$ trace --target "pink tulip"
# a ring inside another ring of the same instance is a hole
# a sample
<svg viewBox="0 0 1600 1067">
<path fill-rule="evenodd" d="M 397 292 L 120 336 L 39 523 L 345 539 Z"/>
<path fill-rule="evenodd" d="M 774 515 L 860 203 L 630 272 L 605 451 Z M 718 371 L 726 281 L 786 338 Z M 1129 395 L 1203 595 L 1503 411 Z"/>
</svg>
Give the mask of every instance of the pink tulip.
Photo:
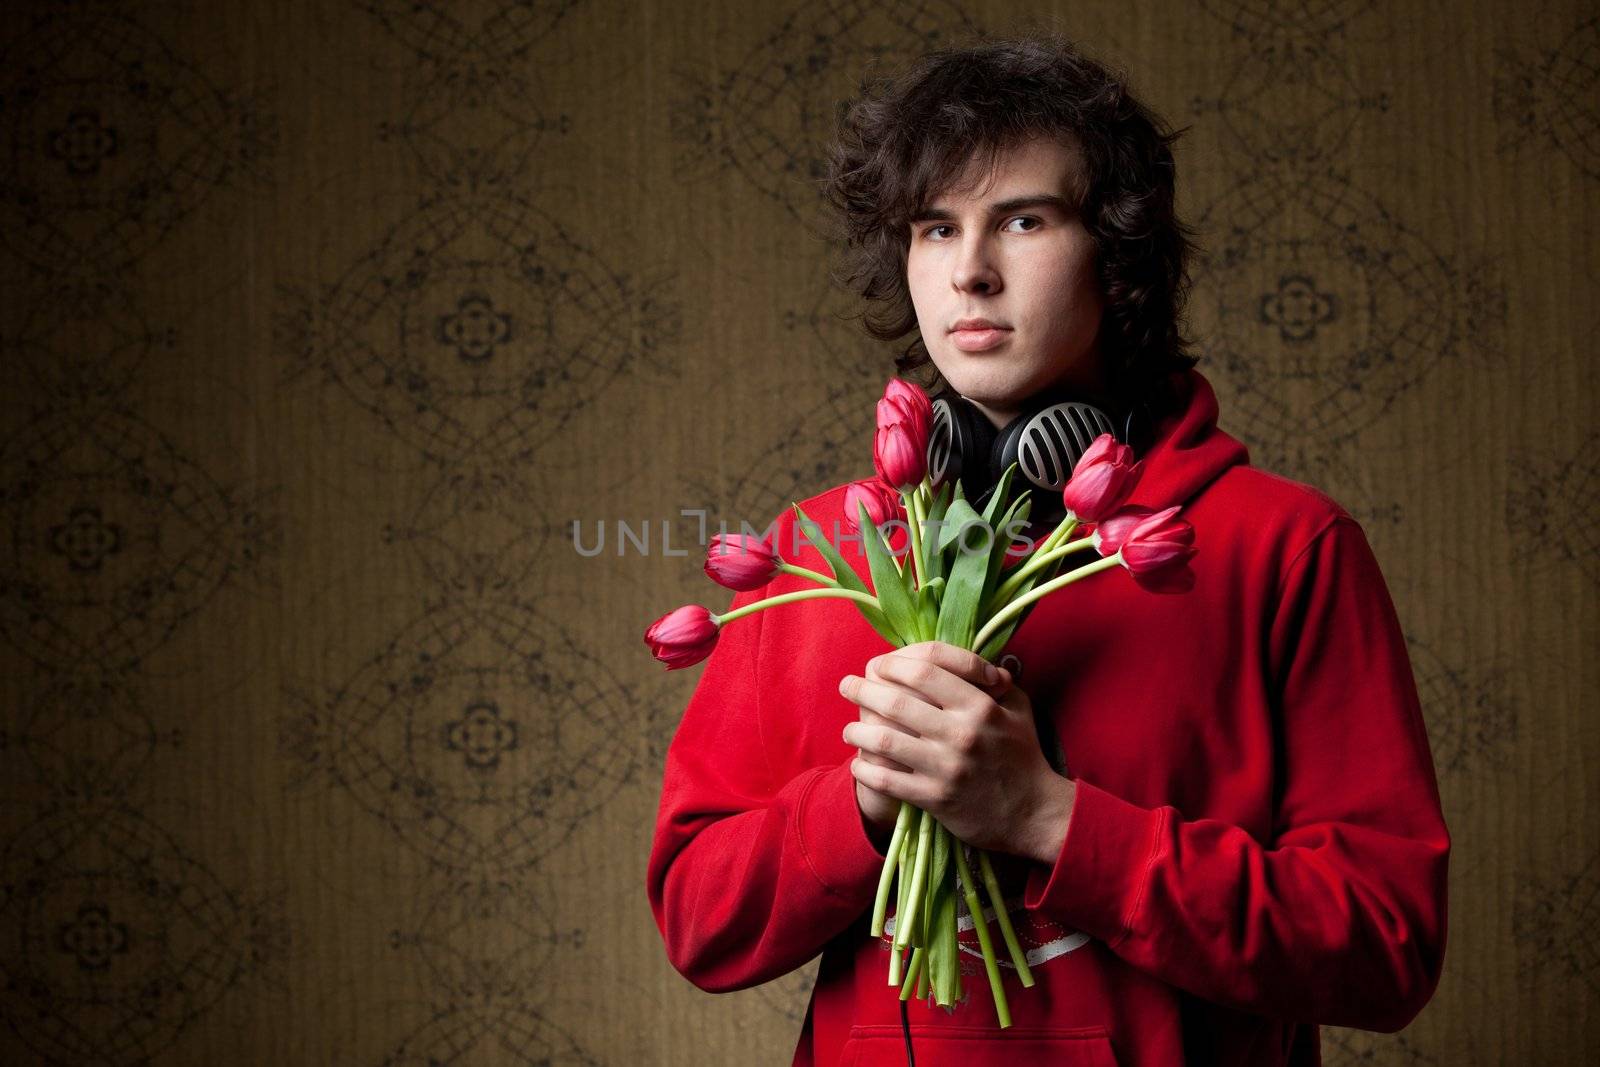
<svg viewBox="0 0 1600 1067">
<path fill-rule="evenodd" d="M 1195 554 L 1193 526 L 1186 521 L 1175 517 L 1180 507 L 1173 506 L 1143 518 L 1124 537 L 1119 551 L 1125 567 L 1136 575 L 1145 575 L 1186 561 Z"/>
<path fill-rule="evenodd" d="M 922 482 L 926 472 L 926 450 L 932 422 L 932 404 L 924 391 L 912 384 L 898 379 L 890 379 L 876 409 L 876 434 L 874 444 L 874 466 L 882 482 L 898 490 L 913 488 Z"/>
<path fill-rule="evenodd" d="M 1103 433 L 1095 439 L 1076 464 L 1072 475 L 1062 493 L 1065 508 L 1081 522 L 1096 522 L 1115 511 L 1128 497 L 1142 473 L 1142 462 L 1135 462 L 1132 447 L 1118 443 L 1110 433 Z"/>
<path fill-rule="evenodd" d="M 909 545 L 909 526 L 901 525 L 908 522 L 903 502 L 898 492 L 876 478 L 851 483 L 847 489 L 843 504 L 844 511 L 843 526 L 846 534 L 853 535 L 859 532 L 858 516 L 858 503 L 865 505 L 870 521 L 879 528 L 892 521 L 898 523 L 884 532 L 884 539 L 892 554 L 899 558 Z M 864 553 L 864 545 L 857 544 L 857 553 Z"/>
<path fill-rule="evenodd" d="M 1140 505 L 1129 505 L 1093 524 L 1090 535 L 1094 541 L 1096 550 L 1102 557 L 1109 557 L 1119 551 L 1131 531 L 1145 519 L 1155 513 L 1153 509 Z"/>
<path fill-rule="evenodd" d="M 858 504 L 865 504 L 868 515 L 874 525 L 880 526 L 892 519 L 903 519 L 904 511 L 899 494 L 881 481 L 868 479 L 851 483 L 847 489 L 844 500 L 844 520 L 846 529 L 853 534 L 857 529 Z"/>
<path fill-rule="evenodd" d="M 917 433 L 925 440 L 931 427 L 933 415 L 931 400 L 923 390 L 915 385 L 900 379 L 891 379 L 886 384 L 883 399 L 889 401 L 904 411 L 909 419 L 918 428 Z"/>
<path fill-rule="evenodd" d="M 750 535 L 718 533 L 711 538 L 704 566 L 706 574 L 721 585 L 734 590 L 743 591 L 757 589 L 766 584 L 777 574 L 779 561 L 768 540 Z"/>
<path fill-rule="evenodd" d="M 709 610 L 700 605 L 687 605 L 671 611 L 654 622 L 645 632 L 645 640 L 655 658 L 665 664 L 668 670 L 690 666 L 708 657 L 714 649 L 720 631 Z"/>
</svg>

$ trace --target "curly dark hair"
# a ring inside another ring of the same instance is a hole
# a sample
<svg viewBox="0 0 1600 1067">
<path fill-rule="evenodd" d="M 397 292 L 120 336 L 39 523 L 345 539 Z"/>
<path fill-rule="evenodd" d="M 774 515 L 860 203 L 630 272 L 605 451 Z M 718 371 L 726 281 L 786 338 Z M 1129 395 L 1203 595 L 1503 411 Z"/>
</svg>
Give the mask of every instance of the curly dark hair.
<svg viewBox="0 0 1600 1067">
<path fill-rule="evenodd" d="M 1189 127 L 1171 132 L 1162 119 L 1131 95 L 1125 76 L 1084 55 L 1077 45 L 1058 33 L 1048 32 L 932 51 L 898 74 L 862 82 L 858 98 L 840 105 L 837 135 L 828 148 L 822 190 L 839 223 L 829 237 L 838 255 L 832 278 L 872 304 L 859 316 L 868 334 L 884 342 L 902 338 L 918 325 L 905 275 L 911 218 L 972 160 L 984 164 L 977 173 L 991 173 L 999 153 L 1036 136 L 1053 137 L 1079 148 L 1086 186 L 1078 190 L 1080 214 L 1097 247 L 1097 269 L 1107 304 L 1099 342 L 1115 401 L 1124 405 L 1143 399 L 1159 411 L 1174 403 L 1168 376 L 1199 363 L 1182 331 L 1182 311 L 1190 284 L 1189 261 L 1200 249 L 1175 211 L 1175 167 L 1170 147 Z M 920 333 L 894 362 L 901 375 L 932 365 Z M 944 385 L 935 367 L 931 386 Z"/>
</svg>

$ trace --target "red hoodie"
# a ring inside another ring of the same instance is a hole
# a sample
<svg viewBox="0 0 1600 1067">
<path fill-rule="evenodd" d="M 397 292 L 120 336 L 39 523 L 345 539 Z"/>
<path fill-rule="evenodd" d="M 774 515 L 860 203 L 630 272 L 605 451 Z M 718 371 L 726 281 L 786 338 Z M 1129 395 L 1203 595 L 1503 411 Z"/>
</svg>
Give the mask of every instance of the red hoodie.
<svg viewBox="0 0 1600 1067">
<path fill-rule="evenodd" d="M 1402 628 L 1361 526 L 1319 490 L 1249 466 L 1246 446 L 1217 427 L 1218 402 L 1208 380 L 1193 370 L 1181 376 L 1187 400 L 1159 425 L 1131 503 L 1157 508 L 1178 504 L 1195 530 L 1194 587 L 1183 593 L 1149 592 L 1119 567 L 1041 601 L 1005 650 L 1036 711 L 1044 751 L 1078 788 L 1064 843 L 1053 867 L 999 853 L 994 862 L 1036 985 L 1024 989 L 1003 950 L 999 956 L 1014 1026 L 1001 1030 L 964 905 L 963 1000 L 952 1014 L 923 1000 L 908 1005 L 918 1067 L 1005 1065 L 1319 1064 L 1318 1023 L 1390 1032 L 1404 1028 L 1431 997 L 1443 966 L 1449 839 Z M 904 1063 L 897 989 L 888 985 L 888 940 L 869 937 L 870 913 L 884 859 L 863 828 L 842 727 L 860 714 L 836 689 L 839 679 L 890 647 L 845 599 L 817 599 L 778 606 L 727 625 L 705 667 L 669 749 L 647 878 L 648 896 L 672 964 L 699 988 L 721 993 L 765 983 L 823 956 L 793 1064 L 823 1067 Z M 776 522 L 780 554 L 804 567 L 827 570 L 786 509 Z M 842 485 L 801 503 L 829 535 L 843 515 Z M 762 589 L 735 594 L 732 606 L 813 584 L 783 573 Z M 866 578 L 866 557 L 847 543 L 844 557 Z"/>
</svg>

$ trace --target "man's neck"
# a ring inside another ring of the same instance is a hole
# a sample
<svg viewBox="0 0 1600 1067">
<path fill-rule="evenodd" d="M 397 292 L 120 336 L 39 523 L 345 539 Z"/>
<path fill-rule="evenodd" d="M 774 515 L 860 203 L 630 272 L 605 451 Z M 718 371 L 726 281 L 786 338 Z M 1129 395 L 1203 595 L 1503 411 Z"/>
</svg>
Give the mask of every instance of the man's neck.
<svg viewBox="0 0 1600 1067">
<path fill-rule="evenodd" d="M 1091 404 L 1114 416 L 1116 412 L 1116 406 L 1112 397 L 1102 382 L 1092 386 L 1064 383 L 1058 383 L 1040 390 L 1031 396 L 1023 406 L 1012 408 L 992 407 L 977 401 L 969 401 L 998 429 L 1003 428 L 1025 411 L 1039 410 L 1048 403 L 1064 400 L 1075 400 Z"/>
</svg>

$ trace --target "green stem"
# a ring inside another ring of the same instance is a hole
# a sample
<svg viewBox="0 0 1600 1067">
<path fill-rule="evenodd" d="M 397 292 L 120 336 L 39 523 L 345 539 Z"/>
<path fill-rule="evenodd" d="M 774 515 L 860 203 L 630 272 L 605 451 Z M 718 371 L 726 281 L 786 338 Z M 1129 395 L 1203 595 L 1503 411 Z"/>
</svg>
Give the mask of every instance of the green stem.
<svg viewBox="0 0 1600 1067">
<path fill-rule="evenodd" d="M 895 949 L 903 949 L 910 941 L 911 933 L 923 894 L 932 850 L 934 819 L 926 810 L 918 809 L 919 819 L 916 854 L 905 917 L 896 916 Z"/>
<path fill-rule="evenodd" d="M 914 948 L 904 981 L 899 994 L 899 999 L 903 1001 L 910 999 L 914 983 L 920 986 L 926 952 L 924 947 L 919 946 Z"/>
<path fill-rule="evenodd" d="M 905 499 L 907 515 L 910 520 L 909 539 L 917 588 L 921 588 L 925 582 L 922 555 L 922 526 L 924 519 L 922 488 L 920 485 L 903 495 Z"/>
<path fill-rule="evenodd" d="M 987 851 L 979 850 L 979 860 L 982 878 L 989 895 L 1013 964 L 1017 968 L 1023 987 L 1033 987 L 1034 980 L 1009 918 L 1000 888 Z"/>
<path fill-rule="evenodd" d="M 871 936 L 876 939 L 882 936 L 889 892 L 900 858 L 903 842 L 908 832 L 916 809 L 908 802 L 902 801 L 885 863 L 882 869 L 872 917 Z"/>
<path fill-rule="evenodd" d="M 1077 527 L 1079 523 L 1075 516 L 1068 515 L 1045 539 L 1035 554 L 1052 550 L 1066 541 Z M 1028 561 L 1024 561 L 1025 567 Z"/>
<path fill-rule="evenodd" d="M 897 876 L 896 922 L 904 914 L 914 862 L 914 837 L 908 825 L 908 832 L 902 843 L 899 868 Z M 914 824 L 916 817 L 915 810 L 913 809 L 912 820 Z"/>
<path fill-rule="evenodd" d="M 1052 547 L 1032 556 L 1023 564 L 991 595 L 985 607 L 992 608 L 1002 605 L 1014 595 L 1017 589 L 1040 570 L 1072 553 L 1093 547 L 1093 538 L 1083 538 L 1058 547 Z"/>
<path fill-rule="evenodd" d="M 850 599 L 882 609 L 876 598 L 864 592 L 833 588 L 822 588 L 797 591 L 767 598 L 720 615 L 712 613 L 712 621 L 719 626 L 764 609 L 795 601 L 833 597 Z"/>
<path fill-rule="evenodd" d="M 1085 565 L 1035 588 L 1005 606 L 986 623 L 973 641 L 973 646 L 980 649 L 984 647 L 988 638 L 1002 627 L 1013 617 L 1021 613 L 1024 608 L 1055 591 L 1093 574 L 1121 564 L 1122 558 L 1120 552 Z"/>
<path fill-rule="evenodd" d="M 1078 520 L 1069 514 L 1038 546 L 1030 556 L 1019 565 L 1020 571 L 1030 571 L 1042 565 L 1039 561 L 1039 557 L 1051 551 L 1063 543 L 1079 525 Z"/>
<path fill-rule="evenodd" d="M 982 905 L 965 856 L 965 846 L 952 836 L 952 844 L 955 854 L 957 871 L 961 884 L 962 893 L 980 943 L 984 963 L 994 998 L 1001 1029 L 1008 1028 L 1011 1024 L 1008 1004 Z"/>
<path fill-rule="evenodd" d="M 833 588 L 840 587 L 837 579 L 803 567 L 780 561 L 778 565 L 778 570 L 806 579 L 814 581 L 826 587 Z"/>
<path fill-rule="evenodd" d="M 905 901 L 913 863 L 912 844 L 912 836 L 909 831 L 903 839 L 897 858 L 897 893 L 896 918 L 904 914 Z M 901 951 L 893 948 L 891 938 L 891 951 L 890 984 L 898 985 L 903 964 Z M 907 802 L 902 802 L 905 807 Z"/>
<path fill-rule="evenodd" d="M 933 541 L 929 543 L 928 517 L 936 494 L 930 483 L 926 479 L 921 488 L 919 510 L 922 542 L 923 546 L 923 564 L 929 580 L 940 575 L 941 570 L 933 554 L 937 552 L 938 537 L 936 531 Z"/>
</svg>

